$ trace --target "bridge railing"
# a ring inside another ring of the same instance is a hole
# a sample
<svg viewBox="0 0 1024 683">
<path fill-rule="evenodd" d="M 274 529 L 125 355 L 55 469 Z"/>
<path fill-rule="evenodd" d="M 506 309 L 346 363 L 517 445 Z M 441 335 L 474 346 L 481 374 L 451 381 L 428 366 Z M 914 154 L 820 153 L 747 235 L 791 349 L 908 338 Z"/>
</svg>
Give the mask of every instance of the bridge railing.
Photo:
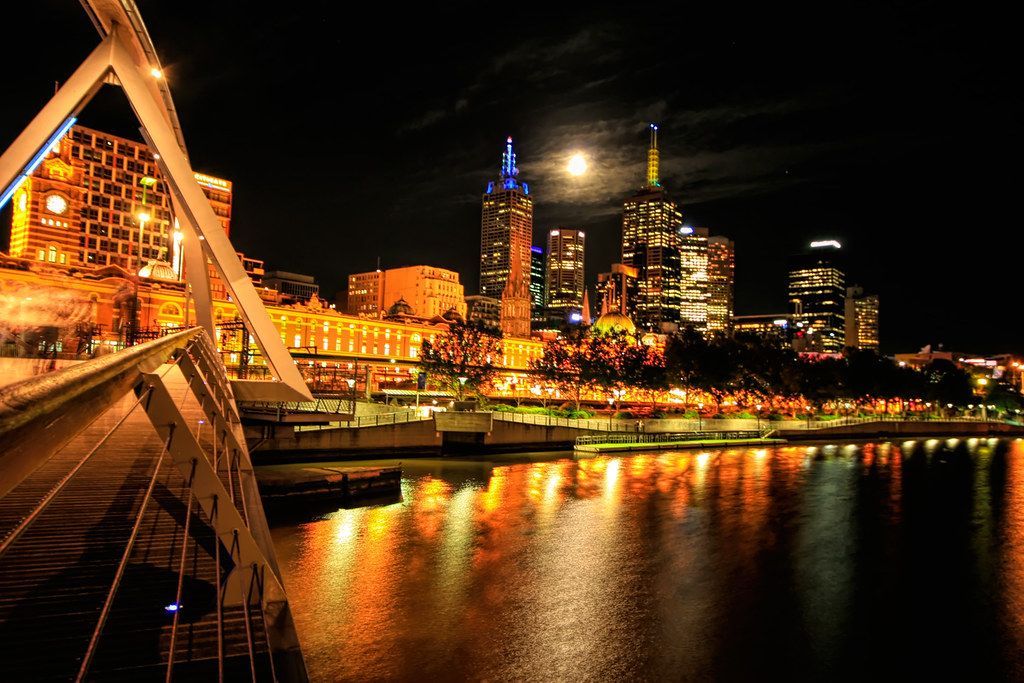
<svg viewBox="0 0 1024 683">
<path fill-rule="evenodd" d="M 953 423 L 1003 423 L 1003 420 L 970 416 L 945 417 L 930 415 L 917 415 L 911 414 L 906 416 L 885 414 L 866 416 L 846 416 L 824 420 L 789 420 L 780 428 L 787 429 L 806 429 L 813 430 L 833 427 L 882 422 L 919 422 L 926 423 L 930 422 Z"/>
<path fill-rule="evenodd" d="M 607 444 L 627 444 L 664 443 L 675 442 L 753 439 L 764 438 L 766 432 L 761 430 L 720 430 L 716 431 L 696 431 L 672 433 L 616 433 L 582 436 L 576 438 L 575 446 Z"/>
<path fill-rule="evenodd" d="M 319 431 L 383 426 L 428 421 L 432 419 L 431 415 L 422 415 L 413 409 L 384 413 L 356 417 L 350 420 L 340 421 L 332 421 L 326 424 L 306 425 L 296 425 L 294 428 L 296 432 L 305 431 Z"/>
<path fill-rule="evenodd" d="M 497 421 L 553 427 L 564 427 L 597 431 L 615 432 L 622 431 L 629 425 L 635 424 L 636 420 L 628 420 L 601 418 L 570 418 L 539 414 L 513 412 L 493 411 L 493 419 Z"/>
<path fill-rule="evenodd" d="M 328 414 L 353 413 L 355 400 L 350 397 L 324 396 L 315 396 L 314 401 L 294 402 L 246 401 L 242 407 L 244 412 L 251 413 L 273 414 L 278 419 L 286 415 L 295 414 Z"/>
<path fill-rule="evenodd" d="M 155 429 L 161 445 L 132 525 L 79 667 L 78 680 L 87 679 L 111 612 L 120 590 L 164 463 L 172 463 L 186 483 L 184 529 L 166 665 L 169 681 L 175 666 L 183 586 L 190 570 L 189 537 L 194 508 L 201 509 L 216 538 L 214 575 L 207 578 L 216 585 L 215 605 L 206 606 L 216 613 L 218 670 L 223 681 L 225 649 L 225 608 L 244 611 L 249 667 L 255 681 L 258 671 L 269 671 L 274 680 L 305 680 L 306 674 L 290 610 L 281 580 L 239 414 L 225 369 L 211 340 L 200 328 L 191 328 L 93 360 L 0 387 L 0 497 L 4 496 L 130 392 L 135 398 L 128 409 L 96 443 L 86 447 L 80 460 L 0 539 L 0 561 L 50 508 L 59 513 L 63 495 L 89 461 L 106 445 L 125 439 L 124 424 L 141 410 Z M 202 419 L 187 419 L 183 412 L 187 398 L 198 404 Z M 185 392 L 166 380 L 174 365 L 185 379 Z M 262 622 L 263 634 L 253 631 Z"/>
</svg>

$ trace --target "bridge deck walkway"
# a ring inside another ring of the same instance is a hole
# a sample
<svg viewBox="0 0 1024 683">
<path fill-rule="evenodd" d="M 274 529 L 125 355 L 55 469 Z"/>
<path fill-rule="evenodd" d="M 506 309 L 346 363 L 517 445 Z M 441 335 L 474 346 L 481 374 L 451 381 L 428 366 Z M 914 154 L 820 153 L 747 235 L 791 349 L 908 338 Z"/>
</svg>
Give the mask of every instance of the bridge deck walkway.
<svg viewBox="0 0 1024 683">
<path fill-rule="evenodd" d="M 0 680 L 38 680 L 75 678 L 108 594 L 163 446 L 142 407 L 137 408 L 0 558 Z M 164 677 L 170 645 L 172 617 L 164 608 L 175 601 L 187 502 L 187 481 L 169 457 L 164 457 L 126 569 L 90 667 L 90 678 L 139 680 Z M 188 544 L 181 613 L 175 648 L 175 675 L 216 674 L 218 645 L 216 600 L 215 535 L 199 506 L 194 504 Z M 0 539 L 5 538 L 39 502 L 102 438 L 136 401 L 133 395 L 122 398 L 0 501 Z M 248 643 L 242 606 L 223 609 L 225 677 L 250 677 Z M 190 425 L 197 425 L 203 414 L 176 366 L 164 366 L 165 382 Z M 257 678 L 269 678 L 269 665 L 258 601 L 250 607 Z M 222 572 L 231 566 L 226 552 L 221 552 Z M 207 453 L 211 452 L 209 441 L 200 431 Z"/>
</svg>

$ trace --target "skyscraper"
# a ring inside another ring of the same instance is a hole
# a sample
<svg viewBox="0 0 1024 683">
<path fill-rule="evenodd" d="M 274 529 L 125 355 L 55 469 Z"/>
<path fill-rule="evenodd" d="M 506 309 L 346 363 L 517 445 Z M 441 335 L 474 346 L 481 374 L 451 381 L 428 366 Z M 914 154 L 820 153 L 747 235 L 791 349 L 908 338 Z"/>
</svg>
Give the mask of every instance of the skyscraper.
<svg viewBox="0 0 1024 683">
<path fill-rule="evenodd" d="M 707 328 L 708 334 L 730 334 L 732 330 L 732 322 L 734 310 L 734 242 L 723 236 L 711 236 L 708 240 L 708 283 Z"/>
<path fill-rule="evenodd" d="M 545 279 L 545 297 L 546 305 L 552 312 L 561 311 L 564 317 L 570 310 L 580 311 L 584 295 L 584 257 L 585 233 L 581 230 L 566 228 L 549 230 Z"/>
<path fill-rule="evenodd" d="M 135 273 L 150 260 L 176 262 L 175 272 L 180 275 L 180 255 L 175 252 L 179 242 L 174 239 L 170 197 L 153 155 L 146 144 L 81 126 L 75 125 L 49 150 L 44 160 L 14 194 L 10 250 L 11 256 L 70 266 L 94 266 L 117 265 Z M 228 233 L 231 220 L 232 182 L 196 172 L 195 177 Z"/>
<path fill-rule="evenodd" d="M 847 288 L 845 303 L 845 342 L 848 347 L 877 351 L 879 347 L 879 297 L 875 295 L 866 295 L 862 287 L 855 286 Z"/>
<path fill-rule="evenodd" d="M 680 246 L 678 230 L 682 222 L 682 215 L 676 203 L 669 199 L 661 184 L 659 174 L 659 152 L 657 146 L 657 126 L 651 123 L 651 143 L 648 153 L 646 184 L 625 201 L 623 210 L 622 264 L 637 268 L 638 284 L 636 322 L 646 329 L 671 329 L 677 326 L 680 318 Z"/>
<path fill-rule="evenodd" d="M 482 201 L 480 269 L 480 294 L 494 298 L 501 298 L 508 282 L 513 260 L 518 261 L 518 268 L 528 288 L 530 284 L 532 232 L 533 226 L 533 202 L 527 183 L 517 180 L 518 172 L 512 138 L 508 136 L 498 179 L 488 183 Z"/>
<path fill-rule="evenodd" d="M 683 227 L 679 229 L 680 251 L 680 326 L 689 327 L 706 334 L 708 325 L 709 280 L 708 228 L 697 228 Z"/>
<path fill-rule="evenodd" d="M 801 350 L 827 352 L 842 352 L 845 340 L 845 301 L 846 297 L 845 274 L 839 263 L 841 244 L 834 240 L 811 241 L 808 251 L 793 257 L 788 280 L 788 294 L 796 327 L 794 343 L 800 346 Z"/>
<path fill-rule="evenodd" d="M 539 246 L 531 246 L 530 288 L 532 310 L 531 315 L 531 322 L 536 324 L 543 322 L 544 308 L 544 298 L 545 280 L 544 276 L 545 264 L 545 253 L 543 248 Z"/>
</svg>

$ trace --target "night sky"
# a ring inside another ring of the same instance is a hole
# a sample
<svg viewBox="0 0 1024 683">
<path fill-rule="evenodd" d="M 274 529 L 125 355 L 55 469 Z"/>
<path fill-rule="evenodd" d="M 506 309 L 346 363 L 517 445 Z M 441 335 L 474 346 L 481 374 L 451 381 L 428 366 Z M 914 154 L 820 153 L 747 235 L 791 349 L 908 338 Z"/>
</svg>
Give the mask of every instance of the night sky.
<svg viewBox="0 0 1024 683">
<path fill-rule="evenodd" d="M 257 9 L 259 2 L 139 2 L 167 71 L 195 169 L 235 181 L 233 244 L 269 267 L 313 274 L 331 298 L 350 271 L 423 263 L 459 270 L 468 294 L 477 292 L 480 194 L 497 172 L 505 136 L 515 136 L 521 174 L 535 196 L 535 238 L 556 225 L 588 230 L 588 285 L 618 257 L 622 200 L 642 183 L 649 121 L 659 122 L 664 185 L 681 204 L 686 222 L 736 240 L 736 313 L 784 312 L 786 257 L 813 239 L 841 239 L 851 281 L 881 295 L 883 351 L 911 351 L 929 343 L 974 352 L 1024 351 L 1017 315 L 1024 248 L 1018 214 L 1020 132 L 1009 18 L 956 14 L 927 3 L 901 3 L 870 10 L 830 2 L 790 9 L 764 4 L 759 11 L 717 3 L 626 4 L 605 10 L 589 3 L 551 13 L 517 3 L 477 3 L 438 10 L 432 2 L 411 10 L 397 3 L 283 3 L 274 14 Z M 8 65 L 0 99 L 0 145 L 6 146 L 99 39 L 78 3 L 54 0 L 5 6 L 4 63 Z M 108 86 L 80 118 L 83 124 L 140 139 L 122 94 Z M 588 155 L 592 171 L 581 180 L 566 175 L 565 163 L 575 150 Z M 3 246 L 6 250 L 9 214 L 3 214 Z"/>
</svg>

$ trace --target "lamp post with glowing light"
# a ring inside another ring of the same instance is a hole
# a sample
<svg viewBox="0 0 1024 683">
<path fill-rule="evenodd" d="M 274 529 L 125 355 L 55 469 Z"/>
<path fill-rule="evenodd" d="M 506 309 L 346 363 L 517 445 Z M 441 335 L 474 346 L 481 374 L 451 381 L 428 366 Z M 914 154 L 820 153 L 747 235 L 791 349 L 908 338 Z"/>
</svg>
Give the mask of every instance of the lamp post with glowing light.
<svg viewBox="0 0 1024 683">
<path fill-rule="evenodd" d="M 977 378 L 977 386 L 978 388 L 976 392 L 980 399 L 981 415 L 983 421 L 987 421 L 986 388 L 989 382 L 987 378 L 983 377 Z"/>
<path fill-rule="evenodd" d="M 462 401 L 464 397 L 464 389 L 467 382 L 469 378 L 465 376 L 460 376 L 456 379 L 458 379 L 459 385 L 458 400 Z"/>
<path fill-rule="evenodd" d="M 348 385 L 351 395 L 351 409 L 352 417 L 355 418 L 355 411 L 356 401 L 355 390 L 356 380 L 353 378 L 348 378 L 345 380 Z"/>
<path fill-rule="evenodd" d="M 138 259 L 139 269 L 143 268 L 142 254 L 143 236 L 146 223 L 151 220 L 151 215 L 146 211 L 147 199 L 147 191 L 155 186 L 157 182 L 156 178 L 149 176 L 144 176 L 138 180 L 138 184 L 142 187 L 141 204 L 141 209 L 137 216 L 139 223 L 138 246 Z"/>
</svg>

